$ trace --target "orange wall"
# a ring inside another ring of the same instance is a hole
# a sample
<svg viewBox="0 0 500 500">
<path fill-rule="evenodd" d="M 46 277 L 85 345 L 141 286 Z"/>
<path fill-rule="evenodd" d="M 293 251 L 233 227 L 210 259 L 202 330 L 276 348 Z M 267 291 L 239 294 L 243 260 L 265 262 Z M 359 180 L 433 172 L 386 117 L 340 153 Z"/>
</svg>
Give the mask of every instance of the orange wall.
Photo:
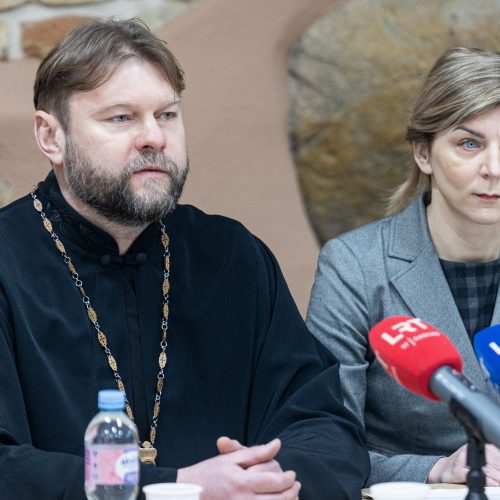
<svg viewBox="0 0 500 500">
<path fill-rule="evenodd" d="M 287 59 L 290 50 L 300 36 L 316 18 L 328 12 L 340 0 L 199 0 L 197 4 L 156 32 L 168 43 L 186 71 L 187 89 L 183 97 L 183 105 L 191 163 L 191 170 L 182 202 L 195 204 L 209 213 L 220 213 L 240 220 L 255 234 L 264 240 L 276 255 L 301 312 L 305 314 L 318 253 L 318 246 L 305 215 L 287 142 L 288 85 L 287 80 Z M 8 180 L 19 195 L 26 193 L 32 184 L 44 177 L 50 166 L 37 150 L 32 133 L 32 84 L 38 61 L 28 60 L 0 63 L 0 176 Z"/>
</svg>

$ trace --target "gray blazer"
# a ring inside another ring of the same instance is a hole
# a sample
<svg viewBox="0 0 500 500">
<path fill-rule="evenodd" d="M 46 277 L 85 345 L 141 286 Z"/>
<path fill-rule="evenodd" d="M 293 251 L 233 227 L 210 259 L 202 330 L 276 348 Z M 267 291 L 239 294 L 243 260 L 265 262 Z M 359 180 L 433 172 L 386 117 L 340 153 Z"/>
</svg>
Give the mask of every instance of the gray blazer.
<svg viewBox="0 0 500 500">
<path fill-rule="evenodd" d="M 346 406 L 352 410 L 364 424 L 371 458 L 372 470 L 368 483 L 408 480 L 424 482 L 437 458 L 450 454 L 467 441 L 465 433 L 444 404 L 431 401 L 410 393 L 387 375 L 369 347 L 366 334 L 372 326 L 386 317 L 394 315 L 406 315 L 421 318 L 446 334 L 458 349 L 464 362 L 464 374 L 480 389 L 499 399 L 492 386 L 485 380 L 443 272 L 429 234 L 422 196 L 399 214 L 378 221 L 335 238 L 326 243 L 321 252 L 306 322 L 311 332 L 338 357 L 341 363 L 341 376 Z M 500 323 L 500 302 L 497 294 L 492 324 Z"/>
</svg>

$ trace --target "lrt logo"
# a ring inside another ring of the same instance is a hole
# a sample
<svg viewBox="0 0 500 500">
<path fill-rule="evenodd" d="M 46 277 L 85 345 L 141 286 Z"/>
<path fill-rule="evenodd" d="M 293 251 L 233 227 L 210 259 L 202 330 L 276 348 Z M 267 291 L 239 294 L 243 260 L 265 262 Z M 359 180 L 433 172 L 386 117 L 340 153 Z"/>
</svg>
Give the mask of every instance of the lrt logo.
<svg viewBox="0 0 500 500">
<path fill-rule="evenodd" d="M 398 342 L 404 338 L 404 334 L 400 333 L 395 336 L 391 336 L 391 335 L 385 332 L 381 334 L 381 338 L 385 341 L 392 346 L 393 346 L 398 343 Z"/>
<path fill-rule="evenodd" d="M 420 330 L 426 330 L 428 326 L 418 318 L 413 318 L 408 320 L 398 323 L 392 326 L 391 329 L 398 332 L 396 335 L 392 335 L 386 332 L 381 333 L 381 338 L 390 345 L 393 346 L 405 338 L 405 333 L 414 333 Z M 500 349 L 499 352 L 500 355 Z"/>
</svg>

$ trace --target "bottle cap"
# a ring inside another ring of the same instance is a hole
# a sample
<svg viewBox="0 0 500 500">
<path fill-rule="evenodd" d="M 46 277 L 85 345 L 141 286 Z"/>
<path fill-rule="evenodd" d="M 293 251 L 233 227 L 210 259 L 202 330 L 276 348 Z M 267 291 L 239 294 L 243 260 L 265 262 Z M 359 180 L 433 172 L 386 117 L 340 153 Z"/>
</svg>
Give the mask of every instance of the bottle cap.
<svg viewBox="0 0 500 500">
<path fill-rule="evenodd" d="M 119 390 L 100 390 L 98 394 L 98 408 L 101 410 L 123 410 L 125 407 L 125 396 L 123 392 Z"/>
</svg>

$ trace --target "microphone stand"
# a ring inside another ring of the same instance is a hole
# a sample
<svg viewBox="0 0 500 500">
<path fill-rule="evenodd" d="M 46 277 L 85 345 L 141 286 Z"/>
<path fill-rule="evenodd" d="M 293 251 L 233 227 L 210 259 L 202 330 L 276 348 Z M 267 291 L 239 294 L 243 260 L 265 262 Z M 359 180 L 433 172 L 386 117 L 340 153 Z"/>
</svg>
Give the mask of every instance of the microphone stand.
<svg viewBox="0 0 500 500">
<path fill-rule="evenodd" d="M 485 455 L 485 448 L 484 441 L 477 438 L 466 426 L 466 430 L 469 438 L 468 442 L 467 457 L 467 464 L 470 469 L 467 475 L 468 494 L 465 500 L 488 500 L 484 489 L 485 483 L 485 476 L 482 467 L 486 464 Z"/>
<path fill-rule="evenodd" d="M 467 465 L 470 469 L 467 475 L 467 479 L 468 493 L 464 500 L 488 500 L 484 490 L 485 484 L 485 476 L 482 467 L 486 464 L 485 453 L 485 441 L 484 437 L 481 433 L 474 417 L 452 399 L 449 404 L 450 411 L 459 421 L 465 429 L 468 436 L 467 461 Z"/>
</svg>

